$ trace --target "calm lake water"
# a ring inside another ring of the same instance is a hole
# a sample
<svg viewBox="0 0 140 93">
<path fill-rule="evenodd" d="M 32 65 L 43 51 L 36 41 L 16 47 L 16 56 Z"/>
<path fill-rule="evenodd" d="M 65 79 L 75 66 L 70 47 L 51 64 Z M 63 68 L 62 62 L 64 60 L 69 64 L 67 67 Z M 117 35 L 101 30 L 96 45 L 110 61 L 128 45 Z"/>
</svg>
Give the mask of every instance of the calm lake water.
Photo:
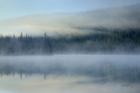
<svg viewBox="0 0 140 93">
<path fill-rule="evenodd" d="M 139 84 L 140 78 L 140 55 L 55 55 L 51 56 L 0 56 L 0 93 L 140 93 L 140 82 Z"/>
</svg>

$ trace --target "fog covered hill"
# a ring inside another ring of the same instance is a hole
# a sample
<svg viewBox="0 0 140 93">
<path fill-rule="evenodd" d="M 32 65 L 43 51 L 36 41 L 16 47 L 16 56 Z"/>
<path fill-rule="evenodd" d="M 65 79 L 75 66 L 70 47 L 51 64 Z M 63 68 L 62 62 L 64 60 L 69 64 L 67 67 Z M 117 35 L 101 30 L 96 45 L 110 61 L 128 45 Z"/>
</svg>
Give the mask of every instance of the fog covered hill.
<svg viewBox="0 0 140 93">
<path fill-rule="evenodd" d="M 139 11 L 140 4 L 136 4 L 136 5 L 127 6 L 123 7 L 119 7 L 104 9 L 93 11 L 75 13 L 71 13 L 67 14 L 63 13 L 58 14 L 38 15 L 26 16 L 0 22 L 0 31 L 2 36 L 0 38 L 0 54 L 41 54 L 64 53 L 78 52 L 95 53 L 99 52 L 108 53 L 140 53 L 140 9 Z"/>
<path fill-rule="evenodd" d="M 85 26 L 84 25 L 82 26 L 87 28 L 88 27 L 92 28 L 97 27 L 102 27 L 110 29 L 123 29 L 136 28 L 140 28 L 140 12 L 139 7 L 140 9 L 140 4 L 134 4 L 136 5 L 132 5 L 123 7 L 118 7 L 112 8 L 102 9 L 94 11 L 90 11 L 79 14 L 83 16 L 87 19 L 84 19 L 88 21 L 87 22 Z M 90 25 L 91 26 L 86 26 L 86 25 Z"/>
<path fill-rule="evenodd" d="M 11 19 L 3 21 L 0 22 L 0 30 L 2 35 L 11 35 L 15 34 L 16 35 L 20 35 L 21 31 L 23 34 L 38 35 L 43 35 L 45 31 L 49 36 L 57 36 L 78 35 L 82 35 L 89 34 L 95 32 L 96 29 L 93 28 L 99 28 L 101 27 L 109 29 L 131 29 L 129 28 L 135 29 L 139 29 L 140 27 L 140 12 L 139 7 L 140 9 L 140 4 L 136 4 L 134 5 L 119 7 L 110 8 L 97 10 L 84 12 L 74 13 L 65 13 L 51 14 L 47 14 L 33 15 L 15 18 L 16 19 Z"/>
</svg>

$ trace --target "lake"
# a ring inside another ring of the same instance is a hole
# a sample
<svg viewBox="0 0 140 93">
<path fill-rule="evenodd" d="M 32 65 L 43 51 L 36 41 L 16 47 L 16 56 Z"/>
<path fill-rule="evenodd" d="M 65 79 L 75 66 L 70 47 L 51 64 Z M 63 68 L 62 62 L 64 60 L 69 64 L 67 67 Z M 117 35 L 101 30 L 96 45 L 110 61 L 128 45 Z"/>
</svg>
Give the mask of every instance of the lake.
<svg viewBox="0 0 140 93">
<path fill-rule="evenodd" d="M 139 93 L 140 91 L 140 55 L 106 55 L 100 54 L 96 55 L 86 54 L 69 54 L 67 55 L 51 55 L 45 56 L 47 55 L 19 56 L 0 56 L 0 93 L 94 93 Z"/>
</svg>

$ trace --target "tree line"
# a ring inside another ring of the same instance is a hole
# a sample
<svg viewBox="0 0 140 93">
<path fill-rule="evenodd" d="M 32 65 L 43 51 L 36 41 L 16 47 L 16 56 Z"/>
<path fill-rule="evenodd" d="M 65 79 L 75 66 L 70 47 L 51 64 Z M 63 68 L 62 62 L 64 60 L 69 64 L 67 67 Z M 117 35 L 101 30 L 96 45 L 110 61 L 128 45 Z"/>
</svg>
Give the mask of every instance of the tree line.
<svg viewBox="0 0 140 93">
<path fill-rule="evenodd" d="M 97 31 L 95 32 L 102 32 L 100 33 L 92 33 L 87 35 L 77 36 L 68 36 L 52 37 L 48 36 L 45 32 L 43 36 L 33 36 L 25 35 L 25 36 L 21 33 L 22 34 L 18 37 L 14 36 L 16 35 L 10 36 L 1 36 L 0 39 L 0 54 L 47 54 L 58 53 L 77 52 L 91 53 L 98 52 L 139 52 L 140 46 L 140 30 L 138 29 L 132 29 L 122 30 L 118 29 L 116 30 L 100 29 L 96 29 Z"/>
</svg>

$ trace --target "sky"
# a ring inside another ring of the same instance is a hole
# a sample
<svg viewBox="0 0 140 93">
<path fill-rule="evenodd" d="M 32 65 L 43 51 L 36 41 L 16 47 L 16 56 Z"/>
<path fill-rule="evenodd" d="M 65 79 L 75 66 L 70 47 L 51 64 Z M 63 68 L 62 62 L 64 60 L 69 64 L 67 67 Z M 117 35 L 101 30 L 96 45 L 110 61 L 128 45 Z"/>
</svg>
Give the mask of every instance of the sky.
<svg viewBox="0 0 140 93">
<path fill-rule="evenodd" d="M 43 14 L 63 12 L 78 12 L 82 11 L 95 10 L 97 9 L 110 7 L 121 6 L 132 4 L 134 4 L 140 2 L 140 0 L 0 0 L 0 20 L 11 19 L 9 18 L 14 18 L 22 16 L 38 14 Z"/>
</svg>

